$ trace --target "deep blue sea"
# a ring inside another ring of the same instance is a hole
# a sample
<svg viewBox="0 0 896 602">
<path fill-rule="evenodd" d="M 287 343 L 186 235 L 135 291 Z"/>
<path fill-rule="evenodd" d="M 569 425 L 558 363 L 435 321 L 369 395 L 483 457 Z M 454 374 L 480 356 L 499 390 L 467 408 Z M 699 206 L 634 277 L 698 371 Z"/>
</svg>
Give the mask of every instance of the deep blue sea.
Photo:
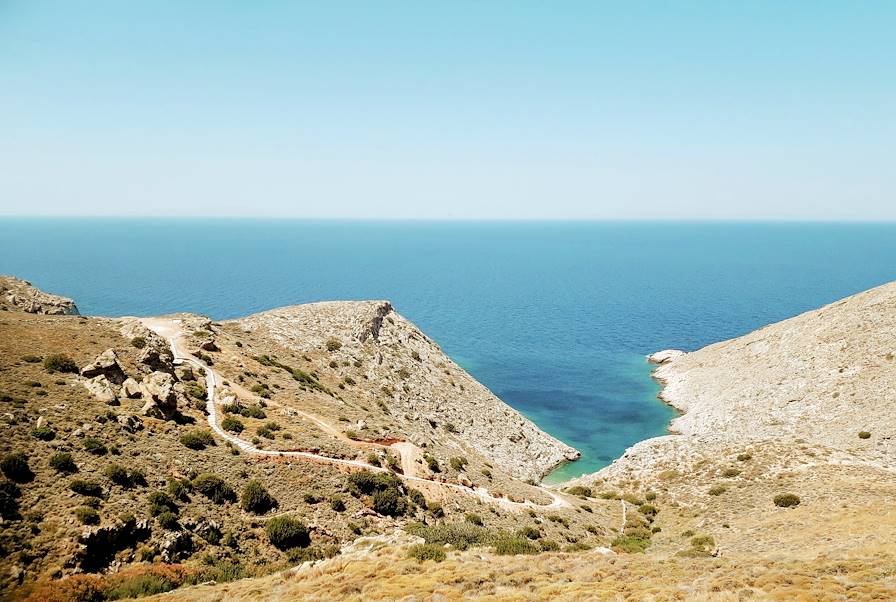
<svg viewBox="0 0 896 602">
<path fill-rule="evenodd" d="M 749 331 L 896 278 L 896 224 L 633 223 L 629 222 L 362 222 L 263 220 L 0 219 L 0 272 L 27 278 L 43 289 L 75 298 L 82 313 L 101 315 L 149 315 L 180 311 L 198 312 L 223 320 L 278 306 L 328 299 L 386 299 L 437 341 L 449 355 L 502 398 L 547 431 L 583 451 L 583 459 L 557 469 L 550 480 L 571 477 L 604 467 L 636 441 L 664 433 L 673 411 L 659 402 L 644 355 L 668 347 L 690 350 Z"/>
</svg>

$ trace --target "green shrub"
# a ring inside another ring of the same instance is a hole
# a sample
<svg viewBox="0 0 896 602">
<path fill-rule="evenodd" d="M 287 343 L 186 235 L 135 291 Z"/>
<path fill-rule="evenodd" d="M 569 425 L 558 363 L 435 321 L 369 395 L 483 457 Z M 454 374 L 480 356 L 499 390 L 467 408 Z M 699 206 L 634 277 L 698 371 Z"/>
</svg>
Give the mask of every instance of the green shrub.
<svg viewBox="0 0 896 602">
<path fill-rule="evenodd" d="M 83 445 L 85 450 L 95 455 L 107 455 L 108 450 L 104 443 L 100 439 L 92 437 L 84 438 Z"/>
<path fill-rule="evenodd" d="M 102 485 L 94 481 L 83 479 L 75 479 L 69 484 L 69 488 L 75 493 L 86 496 L 102 497 L 103 493 Z"/>
<path fill-rule="evenodd" d="M 148 573 L 119 578 L 114 585 L 105 594 L 101 599 L 115 600 L 136 598 L 165 593 L 175 589 L 182 584 L 171 576 L 152 573 Z"/>
<path fill-rule="evenodd" d="M 410 488 L 407 492 L 408 497 L 411 502 L 415 505 L 422 508 L 426 508 L 427 504 L 426 498 L 422 492 L 416 489 Z"/>
<path fill-rule="evenodd" d="M 466 465 L 468 464 L 468 460 L 464 457 L 460 456 L 461 457 L 452 457 L 449 462 L 451 467 L 454 471 L 459 472 L 463 471 Z"/>
<path fill-rule="evenodd" d="M 266 419 L 266 414 L 262 408 L 256 405 L 248 406 L 241 408 L 240 413 L 243 417 L 249 418 L 260 419 Z"/>
<path fill-rule="evenodd" d="M 278 516 L 268 521 L 265 527 L 266 534 L 272 545 L 281 550 L 285 550 L 293 548 L 302 548 L 307 547 L 310 543 L 310 538 L 308 530 L 302 522 L 287 516 Z"/>
<path fill-rule="evenodd" d="M 428 467 L 431 472 L 436 473 L 441 472 L 441 468 L 436 458 L 430 454 L 427 453 L 422 456 L 426 462 Z"/>
<path fill-rule="evenodd" d="M 204 473 L 197 476 L 192 482 L 194 489 L 215 503 L 220 504 L 236 501 L 237 497 L 232 488 L 228 485 L 218 476 L 208 473 Z"/>
<path fill-rule="evenodd" d="M 37 363 L 41 362 L 42 358 L 40 356 L 32 355 L 26 355 L 22 357 L 23 358 L 21 359 L 27 363 Z"/>
<path fill-rule="evenodd" d="M 473 513 L 465 513 L 465 520 L 470 523 L 479 526 L 483 526 L 484 522 L 482 518 L 479 514 Z"/>
<path fill-rule="evenodd" d="M 126 468 L 118 464 L 109 464 L 104 470 L 104 475 L 114 483 L 123 487 L 131 487 L 131 481 L 130 476 Z"/>
<path fill-rule="evenodd" d="M 0 469 L 7 478 L 16 483 L 26 483 L 34 480 L 34 474 L 31 470 L 28 463 L 28 456 L 21 452 L 15 452 L 4 455 L 0 462 Z"/>
<path fill-rule="evenodd" d="M 222 410 L 224 413 L 237 414 L 241 414 L 242 406 L 237 402 L 233 402 L 231 403 L 225 404 L 222 406 Z"/>
<path fill-rule="evenodd" d="M 520 536 L 531 540 L 535 540 L 540 539 L 542 535 L 539 529 L 535 527 L 531 526 L 524 526 L 516 533 Z"/>
<path fill-rule="evenodd" d="M 256 433 L 260 436 L 272 440 L 276 438 L 274 432 L 269 429 L 265 426 L 261 426 L 256 429 Z"/>
<path fill-rule="evenodd" d="M 48 441 L 55 439 L 56 435 L 55 430 L 47 426 L 35 427 L 31 432 L 31 435 L 39 440 Z"/>
<path fill-rule="evenodd" d="M 481 474 L 487 478 L 490 479 L 492 478 L 492 474 L 490 470 L 486 468 L 484 468 L 480 470 Z"/>
<path fill-rule="evenodd" d="M 787 493 L 785 494 L 779 494 L 774 496 L 773 501 L 775 506 L 787 508 L 798 506 L 801 502 L 800 498 L 796 495 L 791 493 Z"/>
<path fill-rule="evenodd" d="M 182 435 L 179 439 L 181 444 L 188 448 L 196 450 L 202 450 L 209 446 L 215 445 L 214 438 L 211 432 L 205 429 L 195 429 Z"/>
<path fill-rule="evenodd" d="M 146 339 L 142 336 L 135 336 L 131 341 L 132 346 L 138 349 L 142 349 L 147 345 Z"/>
<path fill-rule="evenodd" d="M 207 388 L 198 382 L 194 381 L 189 381 L 184 384 L 187 394 L 197 400 L 207 400 Z"/>
<path fill-rule="evenodd" d="M 374 452 L 372 452 L 367 455 L 367 463 L 373 466 L 380 467 L 381 463 L 379 455 Z"/>
<path fill-rule="evenodd" d="M 435 562 L 443 562 L 446 558 L 446 554 L 443 547 L 435 544 L 429 544 L 425 543 L 411 546 L 408 551 L 408 558 L 414 559 L 420 562 L 431 560 Z"/>
<path fill-rule="evenodd" d="M 4 520 L 13 520 L 19 516 L 19 509 L 20 505 L 15 496 L 11 495 L 5 491 L 0 491 L 0 517 Z"/>
<path fill-rule="evenodd" d="M 229 432 L 237 433 L 241 433 L 244 429 L 244 424 L 240 420 L 232 416 L 228 416 L 223 419 L 221 423 L 221 427 L 225 430 Z"/>
<path fill-rule="evenodd" d="M 724 485 L 715 485 L 709 489 L 708 493 L 713 496 L 717 496 L 722 494 L 727 491 L 728 487 Z"/>
<path fill-rule="evenodd" d="M 652 505 L 648 504 L 642 504 L 638 509 L 640 513 L 648 517 L 653 518 L 659 511 L 659 509 Z"/>
<path fill-rule="evenodd" d="M 74 513 L 79 522 L 85 525 L 95 525 L 100 523 L 100 515 L 95 509 L 85 506 L 75 508 Z"/>
<path fill-rule="evenodd" d="M 410 373 L 406 368 L 402 367 L 398 372 L 398 377 L 403 380 L 407 380 L 410 376 Z"/>
<path fill-rule="evenodd" d="M 330 505 L 333 510 L 337 512 L 341 512 L 345 511 L 346 507 L 341 497 L 335 494 L 330 500 Z"/>
<path fill-rule="evenodd" d="M 177 514 L 168 510 L 164 510 L 158 514 L 156 518 L 159 525 L 162 528 L 169 531 L 178 530 L 180 527 Z"/>
<path fill-rule="evenodd" d="M 257 514 L 263 514 L 278 506 L 277 500 L 272 496 L 269 493 L 259 481 L 255 480 L 251 480 L 244 486 L 240 500 L 240 504 L 243 510 Z"/>
<path fill-rule="evenodd" d="M 330 337 L 326 342 L 326 347 L 328 351 L 333 352 L 338 350 L 343 346 L 340 340 L 334 337 Z"/>
<path fill-rule="evenodd" d="M 174 480 L 168 483 L 167 488 L 168 493 L 175 499 L 185 501 L 189 501 L 189 493 L 192 492 L 192 483 L 186 479 L 182 479 L 178 480 Z"/>
<path fill-rule="evenodd" d="M 398 489 L 401 485 L 401 479 L 390 473 L 375 473 L 368 471 L 360 471 L 350 474 L 347 478 L 347 483 L 349 490 L 357 494 L 362 494 L 371 495 L 375 492 L 390 489 Z"/>
<path fill-rule="evenodd" d="M 857 436 L 861 439 L 867 439 L 871 437 L 871 433 L 867 431 L 860 431 Z"/>
<path fill-rule="evenodd" d="M 43 364 L 47 372 L 52 373 L 58 372 L 69 373 L 78 373 L 79 369 L 73 360 L 66 355 L 62 354 L 53 354 L 45 357 Z"/>
<path fill-rule="evenodd" d="M 429 525 L 421 523 L 414 523 L 405 528 L 408 533 L 423 538 L 426 543 L 442 545 L 447 544 L 458 550 L 465 550 L 472 546 L 483 545 L 490 540 L 489 532 L 484 528 L 468 523 Z"/>
<path fill-rule="evenodd" d="M 572 495 L 583 497 L 591 497 L 593 492 L 590 487 L 582 486 L 577 485 L 566 489 L 566 492 Z"/>
<path fill-rule="evenodd" d="M 339 553 L 339 547 L 334 545 L 321 547 L 317 546 L 292 548 L 286 551 L 288 560 L 292 563 L 300 563 L 321 560 L 334 557 Z"/>
<path fill-rule="evenodd" d="M 592 546 L 582 542 L 577 542 L 569 545 L 564 548 L 564 552 L 569 553 L 573 553 L 577 552 L 588 551 L 592 549 Z"/>
<path fill-rule="evenodd" d="M 73 458 L 72 454 L 65 452 L 58 452 L 52 456 L 49 462 L 50 467 L 59 472 L 69 474 L 77 472 L 77 466 Z"/>
<path fill-rule="evenodd" d="M 731 478 L 736 477 L 741 474 L 741 470 L 734 468 L 728 468 L 723 471 L 722 476 L 727 478 Z"/>
<path fill-rule="evenodd" d="M 426 508 L 431 515 L 436 518 L 443 518 L 445 515 L 444 508 L 440 502 L 432 501 L 434 502 L 428 502 Z"/>
<path fill-rule="evenodd" d="M 648 501 L 652 501 L 656 499 L 658 495 L 654 492 L 647 492 L 645 496 L 645 500 Z"/>
<path fill-rule="evenodd" d="M 271 393 L 267 385 L 260 383 L 256 383 L 250 387 L 250 390 L 257 395 L 261 397 L 267 399 L 271 397 Z M 245 407 L 243 412 L 245 416 Z M 261 416 L 262 419 L 265 416 Z"/>
<path fill-rule="evenodd" d="M 628 553 L 643 553 L 650 545 L 650 539 L 646 538 L 623 534 L 616 537 L 611 543 L 611 548 Z"/>
<path fill-rule="evenodd" d="M 165 512 L 169 512 L 175 514 L 178 512 L 177 506 L 167 493 L 160 491 L 154 491 L 149 494 L 148 499 L 149 508 L 151 516 L 159 516 Z"/>
<path fill-rule="evenodd" d="M 737 459 L 739 461 L 744 462 L 748 461 L 752 459 L 752 454 L 748 453 L 740 453 L 742 454 L 738 454 Z"/>
<path fill-rule="evenodd" d="M 539 547 L 530 542 L 528 538 L 505 534 L 498 537 L 494 543 L 494 552 L 498 555 L 509 555 L 536 554 L 540 551 Z"/>
<path fill-rule="evenodd" d="M 389 516 L 401 516 L 406 512 L 408 507 L 407 500 L 395 489 L 388 489 L 374 492 L 372 499 L 372 509 L 379 514 Z"/>
</svg>

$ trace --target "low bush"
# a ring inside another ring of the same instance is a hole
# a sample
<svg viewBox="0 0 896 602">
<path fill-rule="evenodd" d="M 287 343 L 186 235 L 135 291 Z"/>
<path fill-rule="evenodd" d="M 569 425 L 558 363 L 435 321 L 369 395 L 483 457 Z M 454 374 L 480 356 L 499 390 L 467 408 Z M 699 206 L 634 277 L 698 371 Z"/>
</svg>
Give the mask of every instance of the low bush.
<svg viewBox="0 0 896 602">
<path fill-rule="evenodd" d="M 484 522 L 482 518 L 479 514 L 473 513 L 465 513 L 465 520 L 470 523 L 479 526 L 483 526 Z"/>
<path fill-rule="evenodd" d="M 218 476 L 208 473 L 204 473 L 197 476 L 192 482 L 194 489 L 215 503 L 220 504 L 236 501 L 237 497 L 232 488 L 228 485 Z"/>
<path fill-rule="evenodd" d="M 78 367 L 72 359 L 66 355 L 62 354 L 53 354 L 45 357 L 43 364 L 47 372 L 52 373 L 58 372 L 67 373 L 78 373 L 79 371 Z"/>
<path fill-rule="evenodd" d="M 592 550 L 592 546 L 582 542 L 576 542 L 569 545 L 564 548 L 564 552 L 571 553 L 586 551 Z"/>
<path fill-rule="evenodd" d="M 240 413 L 243 417 L 249 418 L 260 419 L 266 419 L 266 414 L 262 408 L 256 405 L 248 406 L 241 408 Z"/>
<path fill-rule="evenodd" d="M 248 481 L 243 489 L 240 500 L 240 505 L 243 510 L 257 514 L 263 514 L 278 506 L 278 502 L 264 487 L 259 481 L 255 480 Z"/>
<path fill-rule="evenodd" d="M 780 507 L 787 508 L 794 507 L 800 504 L 801 502 L 800 498 L 796 495 L 791 493 L 787 493 L 785 494 L 779 494 L 774 496 L 773 501 L 774 505 Z"/>
<path fill-rule="evenodd" d="M 293 548 L 306 548 L 310 543 L 310 537 L 307 527 L 300 521 L 287 516 L 278 516 L 268 521 L 265 527 L 266 534 L 272 545 L 281 550 L 287 550 Z"/>
<path fill-rule="evenodd" d="M 233 402 L 231 403 L 225 404 L 222 406 L 222 410 L 224 413 L 237 414 L 241 414 L 242 406 L 237 402 Z"/>
<path fill-rule="evenodd" d="M 180 527 L 177 514 L 169 510 L 165 510 L 157 514 L 156 518 L 158 523 L 161 528 L 170 531 L 179 530 Z"/>
<path fill-rule="evenodd" d="M 256 434 L 267 439 L 271 439 L 271 440 L 275 439 L 275 433 L 269 429 L 265 426 L 261 426 L 256 429 Z"/>
<path fill-rule="evenodd" d="M 590 487 L 582 486 L 574 486 L 567 489 L 566 488 L 566 492 L 572 495 L 583 497 L 591 497 L 593 492 Z"/>
<path fill-rule="evenodd" d="M 97 482 L 84 479 L 76 479 L 70 482 L 69 487 L 75 493 L 86 496 L 91 496 L 101 498 L 103 494 L 103 487 Z"/>
<path fill-rule="evenodd" d="M 94 508 L 83 506 L 75 509 L 74 514 L 81 524 L 88 525 L 95 525 L 100 523 L 100 515 Z"/>
<path fill-rule="evenodd" d="M 339 553 L 339 547 L 335 545 L 330 545 L 322 547 L 318 546 L 300 547 L 292 548 L 286 551 L 288 560 L 292 563 L 300 563 L 321 560 L 334 557 Z"/>
<path fill-rule="evenodd" d="M 531 540 L 535 540 L 540 539 L 542 535 L 540 530 L 538 528 L 531 526 L 525 526 L 518 530 L 517 535 L 524 537 Z"/>
<path fill-rule="evenodd" d="M 430 471 L 434 473 L 438 473 L 441 472 L 441 468 L 436 458 L 430 454 L 426 453 L 423 457 Z"/>
<path fill-rule="evenodd" d="M 211 432 L 205 429 L 195 429 L 187 433 L 186 433 L 179 438 L 180 443 L 189 449 L 198 450 L 202 450 L 209 446 L 215 445 L 214 438 Z"/>
<path fill-rule="evenodd" d="M 435 518 L 443 518 L 445 515 L 444 508 L 440 502 L 432 501 L 434 502 L 428 502 L 426 506 L 427 511 Z"/>
<path fill-rule="evenodd" d="M 752 454 L 748 453 L 740 453 L 742 454 L 738 454 L 737 459 L 739 461 L 744 462 L 748 461 L 752 459 Z"/>
<path fill-rule="evenodd" d="M 232 416 L 228 416 L 223 419 L 221 423 L 221 427 L 225 430 L 229 432 L 237 433 L 241 433 L 245 428 L 243 423 L 238 419 Z"/>
<path fill-rule="evenodd" d="M 557 543 L 552 540 L 544 539 L 539 539 L 538 544 L 539 550 L 543 552 L 559 551 L 560 547 Z"/>
<path fill-rule="evenodd" d="M 494 552 L 498 555 L 509 555 L 536 554 L 540 551 L 539 547 L 534 544 L 528 539 L 524 537 L 505 534 L 496 539 L 494 543 Z"/>
<path fill-rule="evenodd" d="M 408 510 L 408 504 L 406 499 L 397 489 L 385 489 L 387 490 L 377 491 L 372 496 L 372 509 L 379 514 L 387 516 L 401 516 Z"/>
<path fill-rule="evenodd" d="M 39 440 L 48 441 L 55 439 L 56 435 L 55 430 L 47 426 L 35 427 L 31 432 L 31 435 Z"/>
<path fill-rule="evenodd" d="M 724 485 L 713 485 L 708 491 L 709 495 L 713 496 L 717 496 L 722 494 L 726 492 L 728 488 Z"/>
<path fill-rule="evenodd" d="M 658 515 L 659 509 L 654 506 L 650 504 L 643 504 L 638 509 L 640 513 L 652 519 L 657 513 Z"/>
<path fill-rule="evenodd" d="M 731 478 L 736 477 L 741 474 L 741 470 L 734 468 L 727 468 L 722 472 L 722 476 L 727 478 Z"/>
<path fill-rule="evenodd" d="M 860 431 L 857 436 L 861 439 L 868 439 L 871 437 L 871 433 L 867 431 Z"/>
<path fill-rule="evenodd" d="M 367 455 L 367 463 L 373 466 L 380 467 L 381 463 L 379 455 L 373 452 L 372 452 Z"/>
<path fill-rule="evenodd" d="M 465 550 L 472 546 L 483 545 L 491 540 L 489 532 L 484 528 L 468 523 L 464 523 L 433 525 L 428 525 L 421 523 L 414 523 L 405 528 L 408 533 L 423 538 L 426 543 L 442 545 L 448 544 L 459 550 Z"/>
<path fill-rule="evenodd" d="M 326 347 L 328 351 L 333 352 L 338 350 L 343 346 L 340 340 L 334 337 L 330 337 L 326 342 Z"/>
<path fill-rule="evenodd" d="M 118 464 L 109 464 L 104 470 L 104 475 L 115 484 L 125 487 L 131 487 L 131 482 L 129 474 L 126 468 Z"/>
<path fill-rule="evenodd" d="M 422 508 L 426 508 L 427 504 L 426 498 L 422 492 L 416 489 L 410 488 L 407 492 L 408 497 L 411 502 L 415 505 Z"/>
<path fill-rule="evenodd" d="M 175 515 L 178 511 L 177 505 L 169 495 L 161 491 L 154 491 L 149 494 L 148 499 L 149 508 L 151 516 L 159 516 L 167 511 Z"/>
<path fill-rule="evenodd" d="M 132 346 L 138 349 L 142 349 L 147 345 L 146 339 L 142 336 L 135 336 L 131 341 Z"/>
<path fill-rule="evenodd" d="M 451 467 L 454 471 L 459 472 L 463 471 L 468 462 L 467 458 L 461 456 L 459 457 L 452 457 L 449 462 Z"/>
<path fill-rule="evenodd" d="M 411 546 L 408 550 L 408 558 L 414 559 L 420 562 L 430 560 L 436 562 L 443 562 L 446 558 L 446 554 L 443 547 L 435 544 L 424 543 Z"/>
<path fill-rule="evenodd" d="M 167 488 L 168 493 L 176 500 L 189 501 L 189 493 L 192 492 L 192 483 L 186 479 L 180 479 L 178 480 L 174 480 L 168 483 Z"/>
<path fill-rule="evenodd" d="M 0 470 L 10 480 L 17 483 L 26 483 L 34 480 L 34 474 L 30 468 L 28 462 L 28 456 L 21 452 L 15 452 L 4 455 L 0 462 Z"/>
<path fill-rule="evenodd" d="M 105 455 L 108 453 L 108 449 L 104 443 L 100 439 L 92 437 L 88 437 L 84 439 L 83 444 L 85 450 L 95 455 Z"/>
<path fill-rule="evenodd" d="M 650 539 L 646 538 L 623 534 L 616 537 L 610 544 L 611 548 L 627 553 L 643 553 L 650 545 Z"/>
<path fill-rule="evenodd" d="M 345 511 L 346 507 L 341 497 L 335 494 L 330 500 L 330 505 L 333 510 L 337 512 L 341 512 Z"/>
<path fill-rule="evenodd" d="M 58 452 L 51 457 L 49 463 L 50 467 L 57 471 L 65 474 L 69 474 L 77 472 L 77 466 L 73 458 L 72 454 L 65 452 Z"/>
</svg>

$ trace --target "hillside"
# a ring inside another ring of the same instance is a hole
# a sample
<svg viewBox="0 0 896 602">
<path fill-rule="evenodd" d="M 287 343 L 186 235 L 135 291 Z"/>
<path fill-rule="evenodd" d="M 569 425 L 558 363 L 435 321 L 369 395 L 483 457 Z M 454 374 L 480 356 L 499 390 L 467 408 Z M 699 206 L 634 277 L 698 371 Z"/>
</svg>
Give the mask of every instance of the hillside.
<svg viewBox="0 0 896 602">
<path fill-rule="evenodd" d="M 2 445 L 2 566 L 4 598 L 40 600 L 99 600 L 178 590 L 164 599 L 309 600 L 477 599 L 516 600 L 859 600 L 896 598 L 896 481 L 892 452 L 896 325 L 896 285 L 888 285 L 693 353 L 655 353 L 663 399 L 685 412 L 673 424 L 676 434 L 639 442 L 608 468 L 556 489 L 532 484 L 550 467 L 575 452 L 529 423 L 470 377 L 386 302 L 332 302 L 289 307 L 219 324 L 197 315 L 110 319 L 68 315 L 45 303 L 50 314 L 25 312 L 33 304 L 11 304 L 0 315 L 0 385 L 8 434 Z M 41 295 L 17 284 L 20 298 Z"/>
<path fill-rule="evenodd" d="M 637 443 L 607 469 L 567 484 L 565 490 L 585 501 L 614 500 L 627 510 L 621 534 L 612 530 L 607 542 L 613 551 L 598 549 L 577 554 L 548 552 L 536 556 L 503 555 L 498 547 L 471 551 L 447 548 L 446 561 L 418 563 L 405 553 L 411 543 L 348 548 L 337 558 L 258 580 L 190 589 L 196 599 L 254 600 L 261 591 L 266 599 L 304 599 L 391 600 L 402 596 L 510 600 L 887 600 L 896 598 L 896 516 L 891 509 L 896 490 L 892 443 L 896 368 L 896 284 L 889 284 L 726 342 L 690 353 L 664 352 L 652 357 L 661 364 L 654 375 L 665 385 L 661 397 L 684 412 L 673 424 L 676 434 Z"/>
</svg>

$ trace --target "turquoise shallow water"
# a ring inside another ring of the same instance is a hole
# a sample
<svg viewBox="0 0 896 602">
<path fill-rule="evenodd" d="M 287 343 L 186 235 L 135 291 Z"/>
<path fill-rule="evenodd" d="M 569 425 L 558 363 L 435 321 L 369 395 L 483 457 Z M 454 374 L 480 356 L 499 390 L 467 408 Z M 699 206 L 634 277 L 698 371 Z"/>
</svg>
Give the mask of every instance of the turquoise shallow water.
<svg viewBox="0 0 896 602">
<path fill-rule="evenodd" d="M 104 315 L 149 315 L 192 310 L 223 320 L 282 305 L 328 299 L 390 298 L 397 310 L 416 322 L 473 375 L 547 431 L 583 451 L 583 458 L 554 471 L 551 481 L 603 468 L 637 440 L 664 433 L 673 412 L 654 398 L 658 390 L 643 356 L 667 347 L 693 349 L 740 334 L 896 278 L 896 224 L 628 223 L 475 223 L 150 220 L 42 220 L 0 219 L 0 271 L 30 279 L 39 287 L 75 298 L 84 313 Z"/>
</svg>

